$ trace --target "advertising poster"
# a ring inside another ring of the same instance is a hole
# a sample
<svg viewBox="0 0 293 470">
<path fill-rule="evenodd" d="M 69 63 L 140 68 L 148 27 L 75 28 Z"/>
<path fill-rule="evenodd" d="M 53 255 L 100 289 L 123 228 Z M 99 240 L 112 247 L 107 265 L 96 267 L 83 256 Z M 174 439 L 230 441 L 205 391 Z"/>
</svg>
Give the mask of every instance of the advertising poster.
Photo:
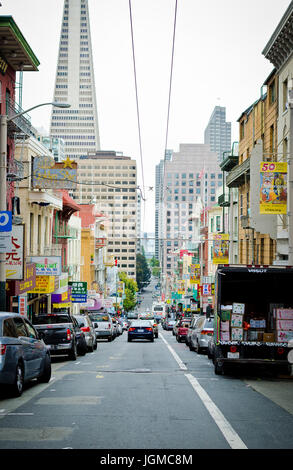
<svg viewBox="0 0 293 470">
<path fill-rule="evenodd" d="M 222 234 L 218 233 L 212 235 L 213 241 L 213 264 L 228 264 L 229 262 L 229 234 Z"/>
<path fill-rule="evenodd" d="M 75 189 L 77 180 L 77 163 L 69 159 L 69 157 L 65 160 L 61 162 L 56 162 L 49 157 L 35 157 L 33 161 L 33 171 L 32 180 L 33 188 L 42 189 Z"/>
<path fill-rule="evenodd" d="M 6 269 L 6 280 L 23 280 L 24 276 L 24 225 L 12 225 L 12 232 L 9 232 L 11 241 L 11 248 L 6 253 L 6 261 L 5 265 Z"/>
<path fill-rule="evenodd" d="M 200 264 L 191 264 L 190 267 L 190 283 L 193 284 L 199 284 L 200 282 Z"/>
<path fill-rule="evenodd" d="M 260 167 L 260 214 L 287 214 L 287 162 L 261 162 Z"/>
</svg>

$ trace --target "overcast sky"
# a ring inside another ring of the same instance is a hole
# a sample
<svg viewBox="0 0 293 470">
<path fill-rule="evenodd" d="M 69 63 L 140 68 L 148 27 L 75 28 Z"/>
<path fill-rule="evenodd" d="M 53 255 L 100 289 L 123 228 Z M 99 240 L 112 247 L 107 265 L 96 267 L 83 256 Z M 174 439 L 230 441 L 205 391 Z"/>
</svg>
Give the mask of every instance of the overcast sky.
<svg viewBox="0 0 293 470">
<path fill-rule="evenodd" d="M 261 86 L 274 67 L 261 53 L 290 3 L 290 0 L 178 0 L 177 22 L 169 128 L 167 147 L 177 152 L 181 143 L 203 143 L 205 129 L 215 105 L 225 106 L 227 119 L 232 125 L 232 141 L 238 141 L 238 129 L 237 120 L 243 111 L 260 97 Z M 101 149 L 118 151 L 137 160 L 138 168 L 138 184 L 142 185 L 142 171 L 139 146 L 128 0 L 88 0 L 89 6 L 96 88 Z M 143 212 L 147 215 L 142 228 L 146 231 L 154 231 L 154 191 L 148 189 L 155 186 L 155 165 L 164 157 L 175 0 L 132 0 L 132 9 L 140 118 L 146 203 Z M 39 72 L 24 72 L 23 109 L 48 101 L 52 101 L 63 7 L 63 0 L 1 0 L 0 14 L 12 16 L 40 62 Z M 31 112 L 32 125 L 49 130 L 50 108 L 44 107 Z"/>
</svg>

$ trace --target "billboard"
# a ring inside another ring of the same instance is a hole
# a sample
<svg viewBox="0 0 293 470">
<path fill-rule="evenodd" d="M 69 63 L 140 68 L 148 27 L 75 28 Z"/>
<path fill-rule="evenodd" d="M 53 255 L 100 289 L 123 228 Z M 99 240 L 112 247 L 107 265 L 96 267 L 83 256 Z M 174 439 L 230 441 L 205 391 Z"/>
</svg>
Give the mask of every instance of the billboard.
<svg viewBox="0 0 293 470">
<path fill-rule="evenodd" d="M 6 253 L 6 260 L 5 264 L 6 270 L 6 280 L 24 280 L 24 225 L 12 225 L 12 232 L 8 232 L 11 239 L 11 248 Z"/>
<path fill-rule="evenodd" d="M 287 162 L 260 162 L 260 214 L 287 214 Z"/>
<path fill-rule="evenodd" d="M 229 262 L 229 234 L 218 233 L 212 235 L 213 241 L 213 264 L 228 264 Z"/>
</svg>

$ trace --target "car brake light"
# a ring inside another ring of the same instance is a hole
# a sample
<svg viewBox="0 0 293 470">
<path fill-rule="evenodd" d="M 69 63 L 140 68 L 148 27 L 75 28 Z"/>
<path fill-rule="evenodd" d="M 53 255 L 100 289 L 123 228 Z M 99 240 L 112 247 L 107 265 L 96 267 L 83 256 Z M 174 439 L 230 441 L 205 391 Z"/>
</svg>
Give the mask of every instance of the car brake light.
<svg viewBox="0 0 293 470">
<path fill-rule="evenodd" d="M 213 333 L 209 330 L 202 330 L 201 333 L 203 335 L 210 335 Z"/>
<path fill-rule="evenodd" d="M 147 327 L 146 330 L 148 331 L 152 331 L 152 328 L 151 327 Z"/>
<path fill-rule="evenodd" d="M 281 355 L 284 353 L 284 348 L 280 347 L 278 349 L 277 347 L 277 352 L 280 356 Z"/>
<path fill-rule="evenodd" d="M 109 323 L 108 326 L 108 328 L 111 328 L 111 323 Z"/>
<path fill-rule="evenodd" d="M 70 329 L 67 329 L 67 340 L 70 341 L 71 339 L 71 333 Z"/>
<path fill-rule="evenodd" d="M 5 355 L 6 351 L 7 345 L 0 345 L 0 355 Z"/>
<path fill-rule="evenodd" d="M 132 327 L 131 328 L 130 326 L 129 331 L 134 331 L 136 329 Z"/>
<path fill-rule="evenodd" d="M 230 348 L 230 352 L 234 353 L 237 352 L 237 347 L 235 346 L 231 346 Z"/>
<path fill-rule="evenodd" d="M 90 327 L 81 327 L 81 330 L 85 332 L 90 332 Z"/>
</svg>

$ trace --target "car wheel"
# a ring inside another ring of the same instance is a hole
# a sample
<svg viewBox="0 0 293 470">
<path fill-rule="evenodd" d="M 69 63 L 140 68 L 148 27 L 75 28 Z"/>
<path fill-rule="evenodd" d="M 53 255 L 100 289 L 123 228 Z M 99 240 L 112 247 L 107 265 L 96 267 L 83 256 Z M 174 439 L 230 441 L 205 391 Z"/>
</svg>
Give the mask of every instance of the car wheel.
<svg viewBox="0 0 293 470">
<path fill-rule="evenodd" d="M 94 350 L 97 350 L 97 339 L 94 344 L 94 348 L 93 346 Z"/>
<path fill-rule="evenodd" d="M 113 339 L 113 337 L 109 337 L 108 340 L 108 342 L 111 342 Z"/>
<path fill-rule="evenodd" d="M 158 334 L 157 335 L 156 333 L 155 338 L 158 338 Z"/>
<path fill-rule="evenodd" d="M 128 336 L 128 342 L 131 342 L 131 340 Z"/>
<path fill-rule="evenodd" d="M 47 383 L 50 381 L 51 377 L 51 360 L 49 355 L 47 353 L 44 360 L 44 366 L 42 374 L 38 379 L 39 382 L 42 383 Z"/>
<path fill-rule="evenodd" d="M 149 341 L 154 342 L 154 338 L 153 338 Z"/>
<path fill-rule="evenodd" d="M 194 348 L 190 342 L 189 347 L 190 351 L 194 351 Z"/>
<path fill-rule="evenodd" d="M 19 397 L 22 395 L 24 384 L 24 371 L 23 367 L 19 362 L 16 367 L 16 371 L 14 384 L 11 387 L 11 395 L 14 397 Z"/>
<path fill-rule="evenodd" d="M 224 363 L 220 361 L 219 363 L 217 360 L 218 358 L 219 360 L 222 356 L 222 353 L 218 350 L 216 348 L 214 355 L 214 371 L 216 375 L 224 375 L 225 373 L 224 367 Z"/>
<path fill-rule="evenodd" d="M 75 341 L 74 343 L 71 350 L 70 351 L 68 355 L 68 358 L 71 360 L 75 361 L 77 358 L 77 347 Z"/>
</svg>

